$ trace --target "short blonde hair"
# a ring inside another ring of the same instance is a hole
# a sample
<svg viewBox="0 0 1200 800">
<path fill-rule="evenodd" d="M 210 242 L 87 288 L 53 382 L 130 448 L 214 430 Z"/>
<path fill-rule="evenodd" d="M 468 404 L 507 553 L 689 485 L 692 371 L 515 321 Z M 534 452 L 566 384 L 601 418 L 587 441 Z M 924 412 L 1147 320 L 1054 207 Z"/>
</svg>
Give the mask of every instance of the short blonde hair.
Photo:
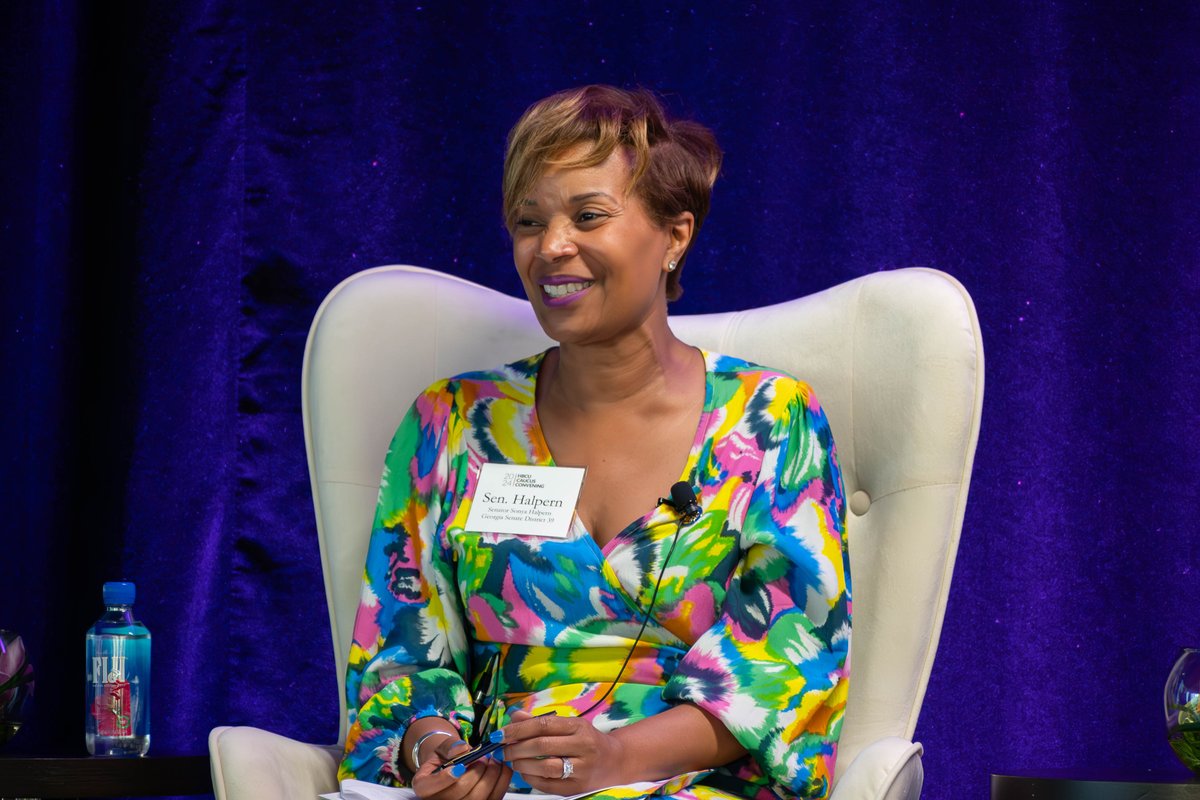
<svg viewBox="0 0 1200 800">
<path fill-rule="evenodd" d="M 629 190 L 641 200 L 654 223 L 662 226 L 685 212 L 691 212 L 695 219 L 692 238 L 676 269 L 667 275 L 667 299 L 676 300 L 682 293 L 679 280 L 683 263 L 709 210 L 712 188 L 720 169 L 722 154 L 710 129 L 692 121 L 670 119 L 654 94 L 647 89 L 626 90 L 604 85 L 590 85 L 557 93 L 531 105 L 509 133 L 503 173 L 503 199 L 505 222 L 510 233 L 514 231 L 524 201 L 532 187 L 549 167 L 571 168 L 588 167 L 602 163 L 619 147 L 626 149 L 632 163 Z M 582 143 L 591 147 L 572 159 L 566 155 Z"/>
</svg>

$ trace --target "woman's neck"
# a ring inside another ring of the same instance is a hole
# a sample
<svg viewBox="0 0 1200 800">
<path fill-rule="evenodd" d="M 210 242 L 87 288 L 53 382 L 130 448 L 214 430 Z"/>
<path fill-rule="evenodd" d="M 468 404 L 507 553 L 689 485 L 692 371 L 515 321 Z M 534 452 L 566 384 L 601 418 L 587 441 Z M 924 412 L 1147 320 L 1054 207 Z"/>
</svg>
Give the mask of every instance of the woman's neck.
<svg viewBox="0 0 1200 800">
<path fill-rule="evenodd" d="M 593 345 L 564 344 L 551 353 L 540 380 L 539 400 L 549 400 L 559 406 L 583 411 L 596 410 L 614 403 L 628 404 L 641 402 L 654 404 L 687 380 L 698 356 L 695 348 L 681 341 L 668 329 L 656 336 L 642 335 L 624 339 L 618 342 Z"/>
</svg>

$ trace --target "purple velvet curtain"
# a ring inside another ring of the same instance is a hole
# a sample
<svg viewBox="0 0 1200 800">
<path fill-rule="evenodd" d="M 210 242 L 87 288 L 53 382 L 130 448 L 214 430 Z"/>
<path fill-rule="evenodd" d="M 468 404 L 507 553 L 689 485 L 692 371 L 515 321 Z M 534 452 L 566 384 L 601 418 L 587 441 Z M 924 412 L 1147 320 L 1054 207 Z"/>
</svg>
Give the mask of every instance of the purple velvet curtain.
<svg viewBox="0 0 1200 800">
<path fill-rule="evenodd" d="M 1096 766 L 1179 775 L 1162 730 L 1161 687 L 1179 646 L 1199 644 L 1200 556 L 1197 545 L 1200 238 L 1200 17 L 1195 4 L 849 2 L 836 4 L 514 3 L 472 10 L 440 3 L 22 3 L 0 9 L 0 253 L 4 390 L 0 427 L 5 515 L 0 552 L 0 625 L 24 634 L 39 672 L 34 716 L 10 749 L 82 752 L 82 632 L 100 612 L 100 583 L 121 577 L 138 583 L 140 614 L 154 632 L 154 752 L 200 752 L 214 724 L 252 724 L 311 741 L 334 741 L 338 703 L 300 422 L 299 365 L 308 325 L 324 293 L 355 270 L 390 262 L 427 265 L 518 294 L 498 205 L 504 133 L 528 103 L 556 89 L 594 81 L 656 88 L 675 111 L 712 125 L 728 155 L 710 219 L 689 262 L 678 313 L 730 310 L 809 293 L 871 271 L 922 264 L 955 274 L 975 297 L 987 349 L 987 394 L 974 480 L 941 644 L 916 736 L 926 745 L 926 798 L 984 797 L 990 772 Z"/>
</svg>

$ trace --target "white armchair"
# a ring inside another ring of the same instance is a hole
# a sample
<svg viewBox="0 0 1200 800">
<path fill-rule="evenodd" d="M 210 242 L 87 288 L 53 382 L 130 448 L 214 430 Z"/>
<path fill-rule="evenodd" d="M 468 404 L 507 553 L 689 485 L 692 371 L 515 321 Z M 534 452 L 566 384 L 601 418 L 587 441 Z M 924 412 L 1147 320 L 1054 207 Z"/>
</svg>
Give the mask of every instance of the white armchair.
<svg viewBox="0 0 1200 800">
<path fill-rule="evenodd" d="M 672 328 L 686 342 L 793 372 L 813 386 L 831 422 L 846 483 L 854 603 L 850 694 L 840 742 L 832 800 L 919 798 L 922 783 L 921 744 L 911 742 L 938 643 L 962 523 L 980 419 L 984 372 L 979 327 L 971 299 L 952 277 L 926 268 L 874 273 L 807 297 L 747 311 L 671 317 Z M 412 399 L 435 378 L 510 361 L 549 345 L 526 302 L 448 275 L 415 267 L 392 266 L 366 270 L 345 280 L 330 293 L 315 315 L 305 353 L 302 381 L 304 425 L 337 672 L 341 716 L 338 745 L 308 745 L 253 727 L 218 727 L 209 736 L 215 794 L 219 800 L 308 798 L 337 789 L 336 770 L 347 728 L 344 689 L 346 663 L 383 457 L 390 438 Z"/>
</svg>

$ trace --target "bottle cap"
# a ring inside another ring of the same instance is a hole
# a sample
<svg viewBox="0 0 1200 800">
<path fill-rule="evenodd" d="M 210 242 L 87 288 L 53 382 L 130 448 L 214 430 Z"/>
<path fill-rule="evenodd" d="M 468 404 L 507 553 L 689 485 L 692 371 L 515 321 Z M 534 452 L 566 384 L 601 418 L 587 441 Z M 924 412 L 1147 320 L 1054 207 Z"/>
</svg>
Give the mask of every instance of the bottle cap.
<svg viewBox="0 0 1200 800">
<path fill-rule="evenodd" d="M 106 582 L 103 586 L 103 598 L 105 605 L 133 605 L 136 595 L 135 583 L 130 582 Z"/>
</svg>

